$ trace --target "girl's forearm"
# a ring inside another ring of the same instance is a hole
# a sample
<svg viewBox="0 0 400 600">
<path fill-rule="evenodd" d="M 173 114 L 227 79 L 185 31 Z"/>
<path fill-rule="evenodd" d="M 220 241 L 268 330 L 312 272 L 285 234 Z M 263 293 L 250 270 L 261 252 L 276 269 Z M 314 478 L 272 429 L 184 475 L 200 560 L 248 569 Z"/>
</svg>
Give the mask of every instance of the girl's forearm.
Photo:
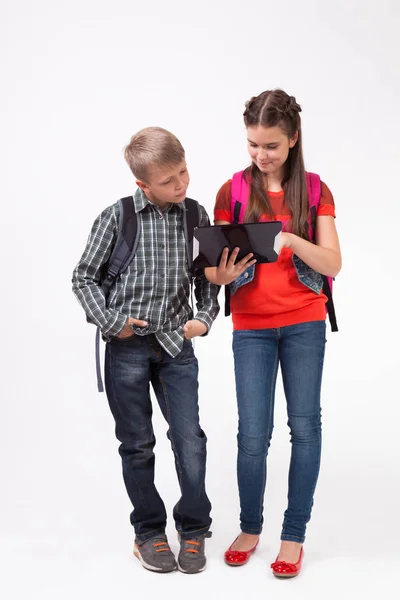
<svg viewBox="0 0 400 600">
<path fill-rule="evenodd" d="M 341 268 L 341 256 L 340 251 L 316 245 L 293 234 L 287 233 L 287 238 L 289 242 L 288 247 L 302 260 L 310 267 L 323 275 L 331 277 L 336 277 Z"/>
</svg>

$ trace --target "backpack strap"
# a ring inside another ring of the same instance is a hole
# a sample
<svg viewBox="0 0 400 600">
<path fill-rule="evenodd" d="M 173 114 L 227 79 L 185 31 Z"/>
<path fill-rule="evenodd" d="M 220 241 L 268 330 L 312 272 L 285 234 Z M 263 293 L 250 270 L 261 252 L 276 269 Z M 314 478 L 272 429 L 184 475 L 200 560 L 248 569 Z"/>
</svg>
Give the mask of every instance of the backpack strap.
<svg viewBox="0 0 400 600">
<path fill-rule="evenodd" d="M 247 207 L 250 194 L 250 186 L 243 176 L 243 171 L 233 174 L 231 185 L 231 212 L 232 224 L 238 224 L 243 222 Z M 229 286 L 225 286 L 225 308 L 224 312 L 225 316 L 230 316 L 230 290 Z"/>
<path fill-rule="evenodd" d="M 317 209 L 320 201 L 321 193 L 321 182 L 320 178 L 317 174 L 306 172 L 306 182 L 309 200 L 310 222 L 310 239 L 315 243 L 316 220 L 317 214 Z"/>
<path fill-rule="evenodd" d="M 139 240 L 140 234 L 140 222 L 134 209 L 133 196 L 123 198 L 118 201 L 119 207 L 119 216 L 117 237 L 111 254 L 107 264 L 105 276 L 101 285 L 107 304 L 107 297 L 112 286 L 119 275 L 124 272 L 132 260 L 135 254 Z M 101 372 L 100 349 L 100 329 L 98 328 L 96 333 L 95 346 L 96 368 L 98 391 L 103 393 L 104 389 Z"/>
<path fill-rule="evenodd" d="M 321 196 L 321 182 L 320 178 L 317 174 L 306 172 L 306 181 L 309 199 L 310 213 L 310 237 L 313 242 L 316 243 L 316 225 L 317 211 Z M 327 298 L 327 310 L 332 332 L 338 332 L 338 327 L 332 293 L 332 279 L 322 275 L 323 281 L 323 292 Z"/>
<path fill-rule="evenodd" d="M 326 276 L 322 276 L 323 280 L 323 293 L 327 296 L 327 300 L 326 307 L 328 314 L 332 332 L 338 332 L 338 328 L 335 310 L 333 299 L 331 286 L 329 282 L 329 278 Z"/>
<path fill-rule="evenodd" d="M 236 224 L 243 222 L 249 198 L 250 188 L 248 183 L 243 176 L 243 170 L 234 174 L 232 178 L 231 189 L 231 208 L 232 224 Z"/>
<path fill-rule="evenodd" d="M 200 226 L 201 216 L 199 203 L 191 198 L 185 198 L 185 208 L 183 212 L 183 225 L 186 249 L 188 267 L 190 276 L 190 292 L 192 309 L 194 313 L 193 282 L 195 274 L 193 268 L 193 245 L 194 229 Z"/>
<path fill-rule="evenodd" d="M 185 209 L 183 213 L 183 224 L 186 249 L 189 271 L 192 271 L 193 261 L 193 239 L 194 229 L 200 226 L 200 220 L 201 216 L 199 203 L 191 198 L 185 198 Z"/>
<path fill-rule="evenodd" d="M 129 196 L 118 200 L 119 208 L 119 217 L 117 238 L 111 255 L 108 261 L 106 273 L 102 286 L 106 299 L 110 289 L 119 275 L 124 272 L 132 260 L 135 254 L 139 240 L 140 234 L 140 222 L 134 209 L 133 197 Z"/>
<path fill-rule="evenodd" d="M 98 326 L 96 330 L 95 343 L 95 358 L 96 370 L 97 384 L 98 392 L 104 392 L 104 388 L 102 378 L 101 368 L 100 351 L 100 345 L 101 331 Z"/>
<path fill-rule="evenodd" d="M 225 299 L 224 310 L 224 314 L 226 317 L 230 315 L 231 314 L 230 307 L 230 297 L 231 297 L 229 285 L 225 285 Z"/>
</svg>

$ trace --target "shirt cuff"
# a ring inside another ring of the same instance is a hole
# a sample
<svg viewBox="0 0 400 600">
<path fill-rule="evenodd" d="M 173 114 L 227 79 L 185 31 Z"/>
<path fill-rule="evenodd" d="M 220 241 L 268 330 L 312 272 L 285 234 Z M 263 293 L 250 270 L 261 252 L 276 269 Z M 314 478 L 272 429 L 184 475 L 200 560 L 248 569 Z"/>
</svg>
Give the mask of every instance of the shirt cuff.
<svg viewBox="0 0 400 600">
<path fill-rule="evenodd" d="M 213 320 L 205 311 L 199 311 L 194 317 L 194 319 L 199 321 L 204 324 L 207 328 L 207 331 L 199 337 L 204 337 L 208 335 L 209 331 L 210 331 Z"/>
<path fill-rule="evenodd" d="M 335 218 L 336 216 L 335 211 L 335 207 L 332 205 L 327 205 L 319 205 L 317 212 L 317 217 L 320 216 L 331 216 Z"/>
<path fill-rule="evenodd" d="M 214 222 L 218 220 L 225 221 L 229 222 L 230 223 L 232 219 L 231 216 L 231 211 L 229 210 L 219 209 L 215 209 L 214 212 Z"/>
<path fill-rule="evenodd" d="M 115 337 L 121 332 L 125 325 L 127 321 L 128 317 L 121 313 L 116 313 L 111 316 L 101 330 L 103 335 L 107 337 Z"/>
</svg>

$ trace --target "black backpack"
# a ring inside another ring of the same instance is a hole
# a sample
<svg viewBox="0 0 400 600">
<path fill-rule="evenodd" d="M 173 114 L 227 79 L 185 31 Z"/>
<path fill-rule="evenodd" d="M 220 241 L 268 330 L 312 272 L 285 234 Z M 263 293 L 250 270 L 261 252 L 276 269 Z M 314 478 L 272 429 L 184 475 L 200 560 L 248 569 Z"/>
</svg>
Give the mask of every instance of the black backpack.
<svg viewBox="0 0 400 600">
<path fill-rule="evenodd" d="M 106 264 L 103 266 L 101 274 L 101 288 L 107 301 L 110 290 L 118 278 L 127 268 L 131 262 L 136 252 L 141 233 L 140 228 L 140 222 L 134 209 L 133 197 L 129 196 L 119 200 L 119 213 L 118 232 L 114 247 Z M 195 228 L 200 226 L 200 210 L 198 202 L 186 197 L 185 202 L 186 210 L 183 211 L 183 225 L 188 265 L 192 282 L 194 277 L 193 264 L 193 233 Z M 101 373 L 100 358 L 100 329 L 97 328 L 95 345 L 96 359 L 96 367 L 98 391 L 103 392 L 104 390 Z"/>
</svg>

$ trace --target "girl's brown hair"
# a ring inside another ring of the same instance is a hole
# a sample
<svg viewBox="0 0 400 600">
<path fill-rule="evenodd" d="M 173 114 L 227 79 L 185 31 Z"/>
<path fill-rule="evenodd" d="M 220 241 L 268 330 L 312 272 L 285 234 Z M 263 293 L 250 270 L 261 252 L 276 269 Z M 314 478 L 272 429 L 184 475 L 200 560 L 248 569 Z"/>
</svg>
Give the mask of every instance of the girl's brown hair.
<svg viewBox="0 0 400 600">
<path fill-rule="evenodd" d="M 246 109 L 243 115 L 245 126 L 250 127 L 258 126 L 269 127 L 279 126 L 291 140 L 298 133 L 297 143 L 289 151 L 288 159 L 285 164 L 285 172 L 282 185 L 285 195 L 285 201 L 291 213 L 291 231 L 302 238 L 309 239 L 307 219 L 308 219 L 309 204 L 306 184 L 302 145 L 301 120 L 300 116 L 301 108 L 294 97 L 281 90 L 268 90 L 255 97 L 251 98 L 246 104 Z M 262 174 L 257 166 L 253 163 L 244 171 L 244 176 L 251 181 L 251 191 L 245 217 L 246 222 L 257 221 L 263 212 L 273 216 L 272 210 L 264 184 Z"/>
</svg>

